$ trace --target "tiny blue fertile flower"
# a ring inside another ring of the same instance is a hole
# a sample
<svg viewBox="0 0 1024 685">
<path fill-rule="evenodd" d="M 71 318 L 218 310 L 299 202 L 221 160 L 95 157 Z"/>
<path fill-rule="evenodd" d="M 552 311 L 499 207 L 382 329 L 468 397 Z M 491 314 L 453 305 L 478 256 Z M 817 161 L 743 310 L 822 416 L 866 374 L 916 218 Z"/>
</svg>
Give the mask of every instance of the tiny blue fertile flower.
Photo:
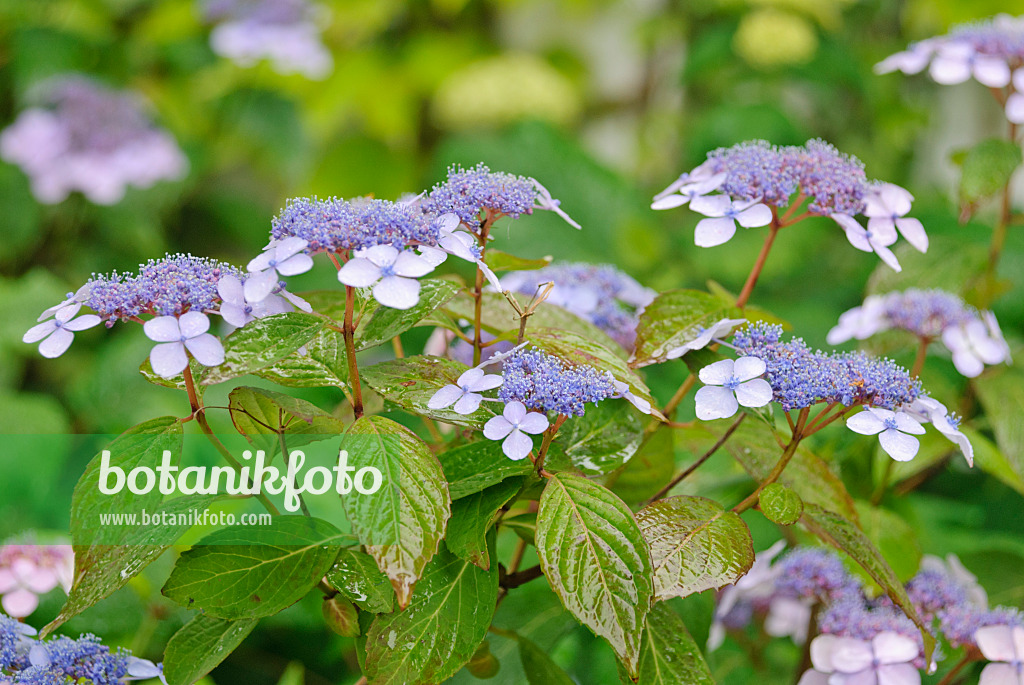
<svg viewBox="0 0 1024 685">
<path fill-rule="evenodd" d="M 422 202 L 423 211 L 436 215 L 453 213 L 459 217 L 460 221 L 476 231 L 479 227 L 482 212 L 490 211 L 498 215 L 506 215 L 516 219 L 523 214 L 531 214 L 538 196 L 538 191 L 534 182 L 526 177 L 500 172 L 491 172 L 487 166 L 479 164 L 469 169 L 453 166 L 449 168 L 447 181 L 436 185 Z"/>
<path fill-rule="evenodd" d="M 848 595 L 857 595 L 861 590 L 859 583 L 847 570 L 837 555 L 821 548 L 809 547 L 799 547 L 785 555 L 776 565 L 777 574 L 775 584 L 776 592 L 786 596 L 816 599 L 823 602 L 833 601 Z"/>
<path fill-rule="evenodd" d="M 567 416 L 582 416 L 588 403 L 621 396 L 614 383 L 614 379 L 610 374 L 585 365 L 571 365 L 559 358 L 535 348 L 517 350 L 504 361 L 503 380 L 499 396 L 504 403 L 520 402 L 530 409 L 555 412 Z"/>
</svg>

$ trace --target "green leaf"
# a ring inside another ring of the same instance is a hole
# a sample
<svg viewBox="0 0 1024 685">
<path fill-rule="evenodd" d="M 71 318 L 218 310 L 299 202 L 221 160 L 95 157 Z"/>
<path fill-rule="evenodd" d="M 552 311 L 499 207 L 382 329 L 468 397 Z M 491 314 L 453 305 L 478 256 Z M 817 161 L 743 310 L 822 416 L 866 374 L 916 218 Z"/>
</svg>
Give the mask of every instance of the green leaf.
<svg viewBox="0 0 1024 685">
<path fill-rule="evenodd" d="M 552 257 L 548 256 L 538 259 L 529 259 L 520 257 L 491 248 L 486 251 L 485 262 L 494 272 L 503 271 L 516 271 L 535 270 L 547 267 L 552 263 Z"/>
<path fill-rule="evenodd" d="M 542 568 L 552 587 L 570 613 L 597 635 L 606 639 L 632 675 L 637 671 L 644 620 L 652 601 L 653 583 L 650 553 L 639 527 L 629 508 L 610 491 L 579 476 L 561 473 L 549 479 L 541 497 L 537 519 L 536 542 Z"/>
<path fill-rule="evenodd" d="M 714 680 L 699 648 L 690 635 L 685 624 L 676 612 L 667 603 L 656 603 L 648 615 L 642 643 L 639 667 L 639 679 L 635 681 L 623 677 L 623 682 L 642 685 L 715 685 Z"/>
<path fill-rule="evenodd" d="M 510 477 L 531 475 L 534 466 L 527 460 L 512 461 L 504 455 L 500 442 L 485 439 L 446 451 L 438 455 L 443 471 L 448 480 L 451 499 L 456 500 L 477 493 Z"/>
<path fill-rule="evenodd" d="M 171 545 L 189 526 L 146 527 L 133 525 L 117 526 L 102 526 L 100 516 L 108 514 L 138 515 L 143 511 L 185 511 L 192 508 L 203 509 L 215 498 L 211 496 L 184 496 L 162 505 L 163 495 L 155 488 L 149 494 L 137 495 L 125 488 L 109 496 L 99 491 L 102 452 L 91 460 L 78 482 L 72 495 L 70 532 L 75 552 L 75 578 L 67 600 L 59 615 L 43 631 L 44 635 L 120 588 Z M 182 424 L 174 417 L 163 417 L 139 424 L 116 438 L 109 446 L 109 465 L 128 473 L 138 465 L 154 469 L 159 465 L 164 449 L 180 456 L 182 448 Z"/>
<path fill-rule="evenodd" d="M 224 340 L 225 362 L 217 367 L 210 369 L 202 381 L 202 385 L 210 385 L 261 370 L 294 353 L 313 338 L 326 324 L 326 320 L 316 315 L 302 312 L 289 312 L 257 319 L 236 330 Z"/>
<path fill-rule="evenodd" d="M 886 560 L 901 581 L 905 582 L 915 575 L 920 566 L 922 553 L 915 530 L 899 515 L 891 511 L 859 501 L 857 505 L 861 527 L 867 537 L 875 546 Z"/>
<path fill-rule="evenodd" d="M 1008 482 L 1024 480 L 1024 423 L 1020 420 L 1024 412 L 1024 373 L 1014 368 L 1005 368 L 987 372 L 972 381 L 990 422 L 999 448 L 1006 461 L 999 469 L 1003 474 L 1002 480 Z M 1016 479 L 1005 472 L 1007 464 Z M 988 463 L 994 463 L 995 459 L 990 459 Z M 993 455 L 983 455 L 982 459 Z"/>
<path fill-rule="evenodd" d="M 802 445 L 796 452 L 778 481 L 795 491 L 805 503 L 811 503 L 839 512 L 852 521 L 857 522 L 857 513 L 853 501 L 842 482 L 829 468 L 827 464 Z M 763 482 L 777 462 L 782 452 L 771 429 L 763 423 L 747 420 L 739 426 L 724 447 L 756 481 Z"/>
<path fill-rule="evenodd" d="M 155 385 L 185 391 L 187 391 L 183 373 L 170 378 L 165 378 L 160 376 L 153 372 L 148 356 L 139 367 L 140 374 L 149 382 Z M 205 374 L 207 368 L 190 358 L 189 365 L 195 382 L 200 383 Z M 201 397 L 205 390 L 204 386 L 199 385 L 197 389 Z"/>
<path fill-rule="evenodd" d="M 361 630 L 359 624 L 358 611 L 353 603 L 339 594 L 329 597 L 324 595 L 321 607 L 323 617 L 326 625 L 337 634 L 344 637 L 357 637 L 361 635 Z"/>
<path fill-rule="evenodd" d="M 171 637 L 167 644 L 164 656 L 164 674 L 169 685 L 190 685 L 201 679 L 223 661 L 251 633 L 259 619 L 246 619 L 235 621 L 230 621 L 201 614 L 197 614 Z"/>
<path fill-rule="evenodd" d="M 675 430 L 658 429 L 647 441 L 625 466 L 622 470 L 611 475 L 606 484 L 620 497 L 628 503 L 643 503 L 658 492 L 663 484 L 671 480 L 675 471 Z"/>
<path fill-rule="evenodd" d="M 524 476 L 506 480 L 477 493 L 455 501 L 452 506 L 452 516 L 445 541 L 449 550 L 461 558 L 487 571 L 490 567 L 490 560 L 487 548 L 487 533 L 492 527 L 500 509 L 516 495 L 525 481 Z"/>
<path fill-rule="evenodd" d="M 376 617 L 367 633 L 365 675 L 373 685 L 433 685 L 444 681 L 453 675 L 471 658 L 486 635 L 494 613 L 497 597 L 497 568 L 485 571 L 442 548 L 426 567 L 409 605 L 404 610 Z M 492 534 L 490 543 L 492 552 L 494 543 Z"/>
<path fill-rule="evenodd" d="M 495 413 L 488 402 L 484 402 L 476 412 L 468 415 L 460 415 L 450 408 L 435 410 L 427 406 L 429 399 L 443 386 L 456 383 L 459 376 L 469 368 L 458 362 L 431 356 L 413 356 L 379 363 L 360 370 L 364 382 L 389 401 L 408 411 L 444 422 L 480 429 Z"/>
<path fill-rule="evenodd" d="M 270 527 L 232 526 L 215 531 L 181 555 L 162 590 L 165 596 L 183 606 L 200 608 L 210 616 L 232 620 L 270 616 L 293 604 L 319 583 L 338 555 L 340 544 L 347 536 L 325 521 L 306 516 L 275 516 Z"/>
<path fill-rule="evenodd" d="M 369 319 L 363 318 L 356 329 L 355 342 L 357 350 L 367 349 L 387 341 L 418 324 L 429 314 L 453 298 L 461 290 L 457 283 L 441 279 L 422 279 L 419 300 L 416 306 L 406 310 L 401 310 L 383 306 L 376 307 Z"/>
<path fill-rule="evenodd" d="M 570 465 L 586 475 L 605 475 L 627 463 L 639 449 L 644 433 L 644 426 L 635 411 L 618 403 L 604 402 L 588 408 L 584 416 L 572 418 L 563 425 L 552 445 L 555 449 L 547 458 L 545 465 L 549 471 L 563 470 Z"/>
<path fill-rule="evenodd" d="M 871 577 L 920 629 L 924 643 L 926 661 L 930 661 L 936 644 L 926 625 L 912 604 L 900 579 L 877 549 L 858 526 L 840 514 L 825 509 L 805 500 L 804 512 L 801 520 L 807 528 L 825 542 L 846 553 L 864 569 L 867 573 Z"/>
<path fill-rule="evenodd" d="M 964 296 L 976 280 L 977 274 L 984 271 L 988 258 L 987 248 L 979 245 L 966 244 L 960 237 L 945 237 L 941 235 L 931 235 L 927 253 L 920 253 L 908 244 L 900 245 L 894 251 L 902 267 L 902 271 L 897 272 L 880 262 L 868 280 L 867 294 L 880 294 L 910 288 L 930 289 L 937 288 L 951 291 Z"/>
<path fill-rule="evenodd" d="M 541 649 L 533 641 L 521 636 L 517 636 L 516 640 L 518 644 L 521 664 L 529 685 L 574 685 L 573 680 Z"/>
<path fill-rule="evenodd" d="M 763 489 L 759 496 L 759 508 L 766 518 L 775 523 L 787 526 L 796 523 L 799 519 L 803 511 L 803 503 L 798 494 L 793 490 L 780 483 L 776 482 L 770 484 Z"/>
<path fill-rule="evenodd" d="M 972 203 L 999 192 L 1009 181 L 1013 173 L 1022 162 L 1022 155 L 1020 147 L 1016 142 L 999 139 L 989 139 L 983 141 L 966 151 L 960 162 L 955 155 L 953 160 L 961 166 L 962 172 L 960 187 L 960 197 L 964 202 Z"/>
<path fill-rule="evenodd" d="M 341 332 L 328 328 L 322 328 L 304 346 L 306 354 L 297 353 L 278 360 L 254 373 L 258 376 L 287 387 L 344 387 L 347 382 L 349 370 L 343 337 Z"/>
<path fill-rule="evenodd" d="M 511 516 L 506 516 L 501 519 L 501 527 L 511 530 L 521 539 L 531 545 L 536 545 L 535 541 L 535 537 L 537 525 L 536 513 L 530 512 Z"/>
<path fill-rule="evenodd" d="M 625 359 L 627 355 L 626 351 L 607 334 L 592 323 L 561 307 L 547 302 L 542 302 L 528 319 L 527 336 L 529 340 L 535 330 L 548 328 L 567 331 L 594 342 L 618 357 Z M 517 337 L 520 324 L 518 315 L 501 293 L 485 292 L 483 298 L 481 325 L 482 330 L 496 336 L 506 335 L 510 339 Z M 454 320 L 474 321 L 474 300 L 468 296 L 455 298 L 443 308 L 445 313 Z M 525 306 L 528 299 L 524 296 L 516 294 L 520 304 Z M 435 322 L 439 325 L 449 325 L 438 318 Z M 484 355 L 489 354 L 485 348 Z"/>
<path fill-rule="evenodd" d="M 1012 460 L 987 438 L 978 432 L 966 426 L 961 426 L 959 430 L 969 439 L 974 450 L 974 462 L 977 467 L 1002 481 L 1022 495 L 1024 495 L 1024 476 L 1020 471 L 1021 467 Z"/>
<path fill-rule="evenodd" d="M 246 437 L 256 448 L 264 450 L 268 456 L 268 460 L 279 451 L 281 439 L 284 435 L 288 449 L 341 434 L 346 429 L 342 422 L 310 403 L 284 394 L 258 388 L 237 387 L 229 393 L 229 407 L 232 421 L 239 433 Z"/>
<path fill-rule="evenodd" d="M 340 593 L 364 610 L 373 613 L 389 613 L 393 610 L 394 594 L 388 577 L 380 571 L 375 560 L 368 554 L 353 549 L 344 549 L 326 575 L 328 583 Z"/>
<path fill-rule="evenodd" d="M 701 291 L 680 289 L 661 293 L 643 310 L 637 329 L 637 338 L 630 366 L 637 368 L 667 361 L 668 353 L 696 339 L 702 331 L 723 319 L 732 318 L 742 318 L 733 301 Z"/>
<path fill-rule="evenodd" d="M 361 417 L 349 430 L 342 442 L 342 448 L 348 451 L 354 464 L 377 467 L 383 475 L 383 486 L 375 494 L 344 498 L 344 507 L 353 529 L 368 553 L 375 558 L 379 567 L 390 579 L 401 607 L 407 606 L 413 589 L 425 566 L 438 549 L 450 514 L 450 499 L 447 483 L 437 459 L 422 440 L 406 428 L 386 417 Z"/>
<path fill-rule="evenodd" d="M 754 560 L 753 544 L 748 528 L 738 514 L 725 510 L 717 502 L 701 497 L 675 496 L 656 501 L 636 514 L 636 519 L 651 551 L 656 600 L 664 600 L 677 596 L 681 597 L 733 583 L 748 571 Z"/>
<path fill-rule="evenodd" d="M 567 331 L 550 328 L 531 329 L 526 337 L 532 344 L 548 353 L 559 357 L 572 364 L 583 364 L 592 366 L 602 371 L 609 371 L 615 379 L 628 385 L 633 394 L 650 402 L 655 407 L 657 403 L 653 399 L 648 388 L 638 374 L 627 366 L 624 360 L 607 348 L 593 341 Z M 659 417 L 660 413 L 654 410 Z"/>
</svg>

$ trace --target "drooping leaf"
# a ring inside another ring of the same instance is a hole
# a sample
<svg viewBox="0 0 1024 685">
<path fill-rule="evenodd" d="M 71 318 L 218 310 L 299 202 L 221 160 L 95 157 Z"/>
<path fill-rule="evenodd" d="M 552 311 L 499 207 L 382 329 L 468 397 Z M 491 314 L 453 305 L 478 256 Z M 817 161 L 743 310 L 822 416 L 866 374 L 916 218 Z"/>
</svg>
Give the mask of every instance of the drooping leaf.
<svg viewBox="0 0 1024 685">
<path fill-rule="evenodd" d="M 1002 481 L 1022 495 L 1024 495 L 1024 473 L 1019 464 L 1020 460 L 1013 460 L 1006 455 L 990 440 L 978 432 L 966 426 L 961 426 L 960 430 L 965 434 L 970 441 L 974 450 L 974 462 L 977 467 Z"/>
<path fill-rule="evenodd" d="M 608 641 L 632 675 L 637 671 L 644 620 L 650 608 L 653 595 L 653 580 L 650 553 L 639 527 L 628 507 L 606 488 L 575 475 L 560 473 L 549 479 L 541 498 L 537 519 L 536 542 L 542 568 L 552 587 L 567 609 L 584 625 Z"/>
<path fill-rule="evenodd" d="M 165 650 L 163 662 L 165 676 L 169 685 L 190 685 L 201 679 L 223 661 L 248 636 L 258 623 L 258 619 L 247 619 L 232 621 L 216 618 L 200 613 L 195 616 L 171 637 Z"/>
<path fill-rule="evenodd" d="M 379 363 L 360 370 L 364 382 L 389 401 L 411 412 L 444 422 L 476 428 L 481 428 L 495 413 L 489 402 L 482 403 L 477 411 L 468 415 L 460 415 L 450 408 L 434 410 L 428 407 L 429 399 L 444 385 L 455 384 L 460 376 L 469 368 L 455 361 L 431 356 L 414 356 Z"/>
<path fill-rule="evenodd" d="M 494 272 L 503 271 L 515 271 L 536 270 L 549 266 L 552 261 L 552 257 L 546 257 L 538 259 L 529 259 L 520 257 L 491 248 L 486 251 L 485 262 Z"/>
<path fill-rule="evenodd" d="M 973 381 L 979 397 L 991 424 L 1000 451 L 1019 480 L 1024 480 L 1024 423 L 1020 420 L 1024 412 L 1024 374 L 1015 368 L 1006 368 L 984 374 Z"/>
<path fill-rule="evenodd" d="M 656 599 L 663 600 L 678 596 L 683 597 L 712 588 L 718 588 L 735 582 L 748 571 L 754 560 L 753 544 L 748 528 L 738 514 L 725 510 L 717 502 L 701 497 L 676 496 L 658 500 L 637 513 L 636 519 L 651 551 Z"/>
<path fill-rule="evenodd" d="M 43 630 L 44 635 L 114 592 L 155 559 L 186 530 L 189 526 L 146 527 L 125 521 L 125 525 L 103 525 L 101 517 L 113 516 L 138 517 L 142 512 L 171 511 L 205 508 L 214 498 L 206 496 L 186 496 L 162 506 L 163 496 L 156 487 L 147 494 L 134 494 L 125 487 L 111 495 L 100 491 L 102 452 L 92 459 L 79 480 L 72 495 L 70 532 L 75 551 L 75 578 L 66 603 L 57 618 Z M 163 417 L 139 424 L 116 438 L 109 446 L 109 468 L 119 468 L 126 475 L 139 465 L 154 469 L 160 464 L 163 452 L 168 449 L 172 455 L 180 455 L 182 448 L 182 424 L 174 417 Z M 104 483 L 112 489 L 116 483 Z"/>
<path fill-rule="evenodd" d="M 482 491 L 454 501 L 452 507 L 452 514 L 445 542 L 449 550 L 461 558 L 486 570 L 490 568 L 490 560 L 486 544 L 488 532 L 491 528 L 500 509 L 516 495 L 525 481 L 524 476 L 505 480 Z"/>
<path fill-rule="evenodd" d="M 668 353 L 696 339 L 702 331 L 723 319 L 742 317 L 732 301 L 719 296 L 701 291 L 680 289 L 661 293 L 646 307 L 640 317 L 635 348 L 630 364 L 637 368 L 666 361 Z"/>
<path fill-rule="evenodd" d="M 639 678 L 635 681 L 623 676 L 623 682 L 629 684 L 635 682 L 639 685 L 716 685 L 699 647 L 690 635 L 685 624 L 676 612 L 667 603 L 659 602 L 654 605 L 648 616 L 644 633 L 639 668 Z"/>
<path fill-rule="evenodd" d="M 259 371 L 292 354 L 312 339 L 326 324 L 326 320 L 316 315 L 295 311 L 257 319 L 236 330 L 223 341 L 226 362 L 209 370 L 201 382 L 205 385 L 212 385 L 240 376 Z"/>
<path fill-rule="evenodd" d="M 290 448 L 342 434 L 345 427 L 341 421 L 310 403 L 284 394 L 258 388 L 244 386 L 236 388 L 229 393 L 229 406 L 232 421 L 238 431 L 243 435 L 258 449 L 264 450 L 269 458 L 279 451 L 281 435 L 286 438 L 286 446 Z"/>
<path fill-rule="evenodd" d="M 644 435 L 644 426 L 637 413 L 628 407 L 616 402 L 603 402 L 594 407 L 588 407 L 584 416 L 572 418 L 563 425 L 551 446 L 556 450 L 549 453 L 544 465 L 549 470 L 561 470 L 572 466 L 586 475 L 604 475 L 622 466 L 636 454 Z"/>
<path fill-rule="evenodd" d="M 529 639 L 518 635 L 516 639 L 518 645 L 521 664 L 528 681 L 529 685 L 573 685 L 572 679 L 542 649 Z"/>
<path fill-rule="evenodd" d="M 344 549 L 326 575 L 328 583 L 340 593 L 364 610 L 373 613 L 389 613 L 393 610 L 394 600 L 394 593 L 388 578 L 378 567 L 372 556 L 356 550 Z"/>
<path fill-rule="evenodd" d="M 450 499 L 447 483 L 437 459 L 422 440 L 406 428 L 386 417 L 362 417 L 353 424 L 342 443 L 342 449 L 347 450 L 354 465 L 376 467 L 383 476 L 383 486 L 373 494 L 344 498 L 344 507 L 355 533 L 383 572 L 387 574 L 395 590 L 400 606 L 406 606 L 424 567 L 437 550 L 450 515 Z"/>
<path fill-rule="evenodd" d="M 525 476 L 531 474 L 533 470 L 532 464 L 527 460 L 512 461 L 504 455 L 500 442 L 485 439 L 443 452 L 438 456 L 449 485 L 450 496 L 455 500 L 474 494 L 514 476 Z"/>
<path fill-rule="evenodd" d="M 858 501 L 857 506 L 861 527 L 867 537 L 879 551 L 902 582 L 907 582 L 919 570 L 922 553 L 915 531 L 902 517 L 890 510 Z"/>
<path fill-rule="evenodd" d="M 496 566 L 487 572 L 445 550 L 441 549 L 426 567 L 409 604 L 404 610 L 377 616 L 367 632 L 365 674 L 373 685 L 433 685 L 444 681 L 455 673 L 471 658 L 486 635 L 494 613 L 498 590 Z M 493 555 L 494 537 L 492 533 L 490 544 Z"/>
<path fill-rule="evenodd" d="M 912 604 L 900 579 L 885 559 L 858 526 L 842 515 L 805 501 L 804 512 L 801 519 L 805 527 L 824 541 L 847 554 L 862 567 L 873 580 L 886 592 L 889 597 L 920 628 L 924 642 L 926 661 L 930 660 L 936 643 L 928 628 Z"/>
<path fill-rule="evenodd" d="M 652 406 L 656 405 L 646 385 L 636 372 L 629 368 L 621 357 L 595 342 L 570 332 L 551 328 L 531 329 L 527 337 L 529 341 L 546 352 L 559 357 L 573 364 L 583 364 L 592 366 L 601 371 L 608 371 L 615 379 L 628 385 L 633 394 L 650 402 Z"/>
<path fill-rule="evenodd" d="M 340 543 L 347 537 L 326 521 L 302 516 L 275 516 L 268 527 L 231 526 L 213 532 L 181 555 L 162 590 L 163 595 L 183 606 L 200 608 L 210 616 L 231 620 L 258 618 L 275 614 L 299 600 L 320 581 L 338 556 Z"/>
</svg>

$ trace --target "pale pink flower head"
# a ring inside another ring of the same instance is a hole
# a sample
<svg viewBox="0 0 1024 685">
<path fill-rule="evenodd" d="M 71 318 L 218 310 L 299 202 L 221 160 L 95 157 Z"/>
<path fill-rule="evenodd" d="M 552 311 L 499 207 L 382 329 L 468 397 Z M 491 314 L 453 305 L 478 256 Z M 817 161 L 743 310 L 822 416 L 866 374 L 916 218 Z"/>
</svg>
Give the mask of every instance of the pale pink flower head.
<svg viewBox="0 0 1024 685">
<path fill-rule="evenodd" d="M 69 591 L 73 579 L 74 563 L 72 548 L 68 545 L 11 544 L 0 547 L 0 605 L 7 614 L 15 618 L 23 618 L 35 611 L 39 602 L 38 598 L 60 586 L 65 592 Z"/>
</svg>

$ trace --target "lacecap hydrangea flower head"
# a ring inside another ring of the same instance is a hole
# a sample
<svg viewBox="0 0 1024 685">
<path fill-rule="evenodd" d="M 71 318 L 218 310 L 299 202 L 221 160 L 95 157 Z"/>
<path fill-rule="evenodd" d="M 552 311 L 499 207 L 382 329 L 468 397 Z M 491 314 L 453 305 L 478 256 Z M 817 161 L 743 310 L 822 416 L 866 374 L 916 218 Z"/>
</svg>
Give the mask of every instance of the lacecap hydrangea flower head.
<svg viewBox="0 0 1024 685">
<path fill-rule="evenodd" d="M 250 67 L 263 60 L 268 60 L 274 70 L 282 74 L 298 73 L 312 79 L 325 79 L 333 70 L 333 58 L 321 40 L 321 25 L 326 21 L 326 8 L 305 0 L 205 0 L 202 4 L 203 15 L 208 23 L 215 24 L 210 37 L 210 43 L 214 52 L 244 67 Z"/>
<path fill-rule="evenodd" d="M 172 136 L 154 125 L 137 94 L 113 90 L 81 75 L 54 79 L 40 84 L 32 98 L 37 104 L 23 111 L 0 135 L 0 158 L 20 167 L 29 178 L 33 195 L 42 203 L 55 205 L 77 191 L 96 204 L 109 205 L 120 202 L 129 187 L 148 188 L 160 181 L 181 179 L 186 173 L 189 163 Z"/>
<path fill-rule="evenodd" d="M 867 252 L 874 252 L 887 264 L 898 271 L 900 267 L 890 248 L 901 233 L 917 250 L 925 251 L 929 243 L 920 221 L 907 217 L 913 199 L 909 192 L 895 185 L 867 180 L 861 161 L 820 140 L 812 140 L 801 146 L 775 146 L 761 139 L 711 151 L 705 162 L 680 177 L 654 198 L 652 209 L 668 209 L 688 204 L 690 209 L 705 216 L 696 226 L 695 243 L 703 248 L 721 245 L 734 237 L 738 225 L 745 228 L 769 226 L 776 230 L 789 226 L 809 216 L 827 216 L 835 221 L 855 248 Z M 856 218 L 859 214 L 868 220 L 866 229 Z"/>
<path fill-rule="evenodd" d="M 1024 18 L 1002 14 L 990 19 L 956 26 L 947 34 L 930 38 L 911 44 L 906 50 L 890 56 L 876 65 L 875 72 L 882 74 L 899 70 L 906 74 L 916 74 L 926 70 L 934 81 L 943 85 L 952 85 L 974 80 L 990 89 L 1004 107 L 1007 119 L 1014 123 L 1024 123 Z"/>
</svg>

